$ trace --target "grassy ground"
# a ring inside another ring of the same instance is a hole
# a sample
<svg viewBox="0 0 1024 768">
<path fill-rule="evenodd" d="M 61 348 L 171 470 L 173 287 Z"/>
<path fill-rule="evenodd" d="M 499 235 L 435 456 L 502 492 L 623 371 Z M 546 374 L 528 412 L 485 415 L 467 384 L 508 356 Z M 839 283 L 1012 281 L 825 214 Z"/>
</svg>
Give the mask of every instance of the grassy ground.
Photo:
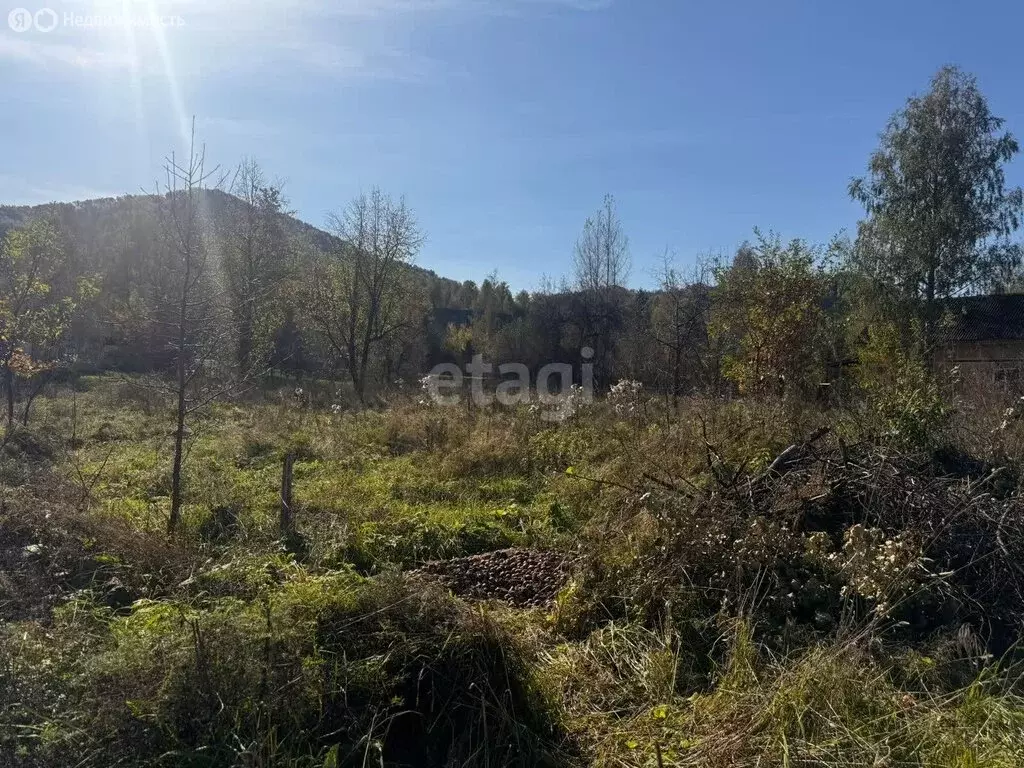
<svg viewBox="0 0 1024 768">
<path fill-rule="evenodd" d="M 1016 485 L 979 487 L 977 477 L 940 481 L 923 454 L 898 465 L 886 446 L 867 442 L 858 416 L 768 403 L 689 402 L 682 414 L 669 415 L 657 401 L 591 406 L 556 425 L 533 413 L 442 409 L 401 401 L 379 411 L 335 412 L 269 390 L 237 403 L 215 405 L 190 425 L 184 528 L 171 540 L 165 534 L 170 482 L 170 410 L 149 391 L 122 380 L 96 377 L 38 403 L 30 427 L 12 436 L 0 457 L 0 765 L 388 766 L 1014 766 L 1024 764 L 1024 712 L 1016 665 L 1017 603 L 976 586 L 996 572 L 959 560 L 947 528 L 909 516 L 914 504 L 999 512 L 993 542 L 1015 553 L 1007 515 L 1018 513 Z M 453 558 L 512 546 L 559 550 L 572 559 L 573 575 L 554 604 L 542 610 L 466 601 L 403 573 L 427 560 Z M 817 458 L 796 474 L 758 484 L 775 455 L 827 422 L 837 460 Z M 280 541 L 277 519 L 281 458 L 295 453 L 295 535 Z M 1015 477 L 1015 441 L 1007 432 L 987 454 L 970 443 L 981 467 L 998 461 Z M 964 532 L 981 552 L 989 527 Z"/>
</svg>

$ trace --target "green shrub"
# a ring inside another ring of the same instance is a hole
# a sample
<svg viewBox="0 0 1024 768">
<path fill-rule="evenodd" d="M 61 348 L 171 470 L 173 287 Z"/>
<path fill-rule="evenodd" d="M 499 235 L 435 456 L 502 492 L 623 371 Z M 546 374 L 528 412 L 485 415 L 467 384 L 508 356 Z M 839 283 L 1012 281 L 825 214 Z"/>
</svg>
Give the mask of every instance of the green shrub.
<svg viewBox="0 0 1024 768">
<path fill-rule="evenodd" d="M 866 400 L 868 410 L 886 437 L 901 446 L 910 447 L 932 446 L 946 425 L 951 411 L 944 399 L 937 380 L 920 353 L 906 348 L 894 326 L 877 326 L 869 329 L 868 341 L 858 349 L 859 362 L 856 371 L 857 380 Z"/>
</svg>

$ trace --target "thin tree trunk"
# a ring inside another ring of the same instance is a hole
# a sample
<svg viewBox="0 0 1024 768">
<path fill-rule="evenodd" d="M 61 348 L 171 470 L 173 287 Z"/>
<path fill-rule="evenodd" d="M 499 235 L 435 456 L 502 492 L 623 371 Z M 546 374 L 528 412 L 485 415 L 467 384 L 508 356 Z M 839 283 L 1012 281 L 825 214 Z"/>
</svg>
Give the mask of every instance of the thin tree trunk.
<svg viewBox="0 0 1024 768">
<path fill-rule="evenodd" d="M 14 424 L 15 398 L 15 381 L 13 371 L 7 367 L 5 378 L 6 401 L 7 411 L 7 428 L 11 429 Z"/>
<path fill-rule="evenodd" d="M 673 412 L 678 414 L 680 390 L 681 390 L 681 350 L 677 345 L 673 355 L 673 375 L 672 398 L 672 404 Z"/>
<path fill-rule="evenodd" d="M 925 346 L 924 355 L 929 365 L 933 364 L 935 339 L 936 311 L 936 267 L 934 263 L 930 267 L 927 276 L 925 318 Z"/>
<path fill-rule="evenodd" d="M 25 400 L 24 407 L 21 418 L 22 426 L 27 427 L 29 420 L 32 406 L 38 396 L 41 394 L 47 383 L 46 374 L 40 374 L 40 379 L 30 392 Z"/>
<path fill-rule="evenodd" d="M 184 440 L 185 414 L 185 406 L 184 387 L 179 390 L 178 397 L 177 420 L 176 426 L 174 454 L 172 474 L 171 509 L 168 524 L 168 532 L 173 534 L 179 524 L 182 502 L 182 464 Z"/>
<path fill-rule="evenodd" d="M 172 475 L 171 507 L 168 525 L 168 533 L 173 534 L 179 525 L 182 502 L 182 465 L 186 410 L 187 363 L 185 347 L 187 324 L 187 299 L 188 291 L 187 287 L 183 290 L 179 308 L 178 357 L 177 364 L 177 402 L 175 440 Z M 184 285 L 188 286 L 190 278 L 190 271 L 187 267 Z"/>
<path fill-rule="evenodd" d="M 366 402 L 367 374 L 368 364 L 368 351 L 364 355 L 360 365 L 360 370 L 359 375 L 360 383 L 359 385 L 360 389 L 359 393 L 360 401 L 364 406 Z"/>
<path fill-rule="evenodd" d="M 245 313 L 239 323 L 239 329 L 237 359 L 240 373 L 244 375 L 248 373 L 250 368 L 253 343 L 254 329 L 253 331 L 254 323 L 253 319 L 249 313 Z"/>
<path fill-rule="evenodd" d="M 349 358 L 349 372 L 355 393 L 361 404 L 364 403 L 363 385 L 360 376 L 360 367 L 356 362 L 356 353 L 354 344 L 349 346 L 350 351 Z"/>
<path fill-rule="evenodd" d="M 372 343 L 372 339 L 379 312 L 379 300 L 376 298 L 372 298 L 367 315 L 367 323 L 363 338 L 359 371 L 360 386 L 359 393 L 360 402 L 365 406 L 365 397 L 366 393 L 368 364 Z"/>
</svg>

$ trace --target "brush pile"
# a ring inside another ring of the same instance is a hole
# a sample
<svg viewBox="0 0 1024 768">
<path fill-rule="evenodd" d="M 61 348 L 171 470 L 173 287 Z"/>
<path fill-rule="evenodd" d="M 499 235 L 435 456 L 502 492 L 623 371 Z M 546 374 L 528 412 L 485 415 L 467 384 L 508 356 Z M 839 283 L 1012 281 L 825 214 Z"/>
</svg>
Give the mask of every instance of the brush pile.
<svg viewBox="0 0 1024 768">
<path fill-rule="evenodd" d="M 707 610 L 743 605 L 784 646 L 797 635 L 832 633 L 849 619 L 875 617 L 911 641 L 942 629 L 969 628 L 993 653 L 1001 653 L 1018 639 L 1024 614 L 1024 508 L 1013 471 L 947 451 L 930 454 L 899 452 L 868 443 L 848 447 L 839 440 L 825 445 L 821 431 L 802 443 L 788 447 L 762 472 L 724 471 L 709 453 L 707 482 L 683 486 L 654 476 L 617 511 L 592 521 L 585 536 L 580 595 L 583 624 L 599 616 L 647 615 L 649 622 L 661 622 L 670 603 L 703 604 Z"/>
</svg>

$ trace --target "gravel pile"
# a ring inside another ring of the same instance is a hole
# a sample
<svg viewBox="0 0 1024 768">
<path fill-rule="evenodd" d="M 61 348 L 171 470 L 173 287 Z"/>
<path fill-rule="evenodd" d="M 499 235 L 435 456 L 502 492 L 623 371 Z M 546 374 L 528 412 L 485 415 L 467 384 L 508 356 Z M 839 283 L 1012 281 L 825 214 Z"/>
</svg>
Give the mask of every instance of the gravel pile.
<svg viewBox="0 0 1024 768">
<path fill-rule="evenodd" d="M 460 597 L 476 599 L 499 599 L 521 607 L 540 607 L 551 602 L 567 580 L 568 570 L 566 559 L 558 553 L 513 548 L 444 561 L 432 561 L 411 572 L 415 576 L 436 579 Z"/>
</svg>

